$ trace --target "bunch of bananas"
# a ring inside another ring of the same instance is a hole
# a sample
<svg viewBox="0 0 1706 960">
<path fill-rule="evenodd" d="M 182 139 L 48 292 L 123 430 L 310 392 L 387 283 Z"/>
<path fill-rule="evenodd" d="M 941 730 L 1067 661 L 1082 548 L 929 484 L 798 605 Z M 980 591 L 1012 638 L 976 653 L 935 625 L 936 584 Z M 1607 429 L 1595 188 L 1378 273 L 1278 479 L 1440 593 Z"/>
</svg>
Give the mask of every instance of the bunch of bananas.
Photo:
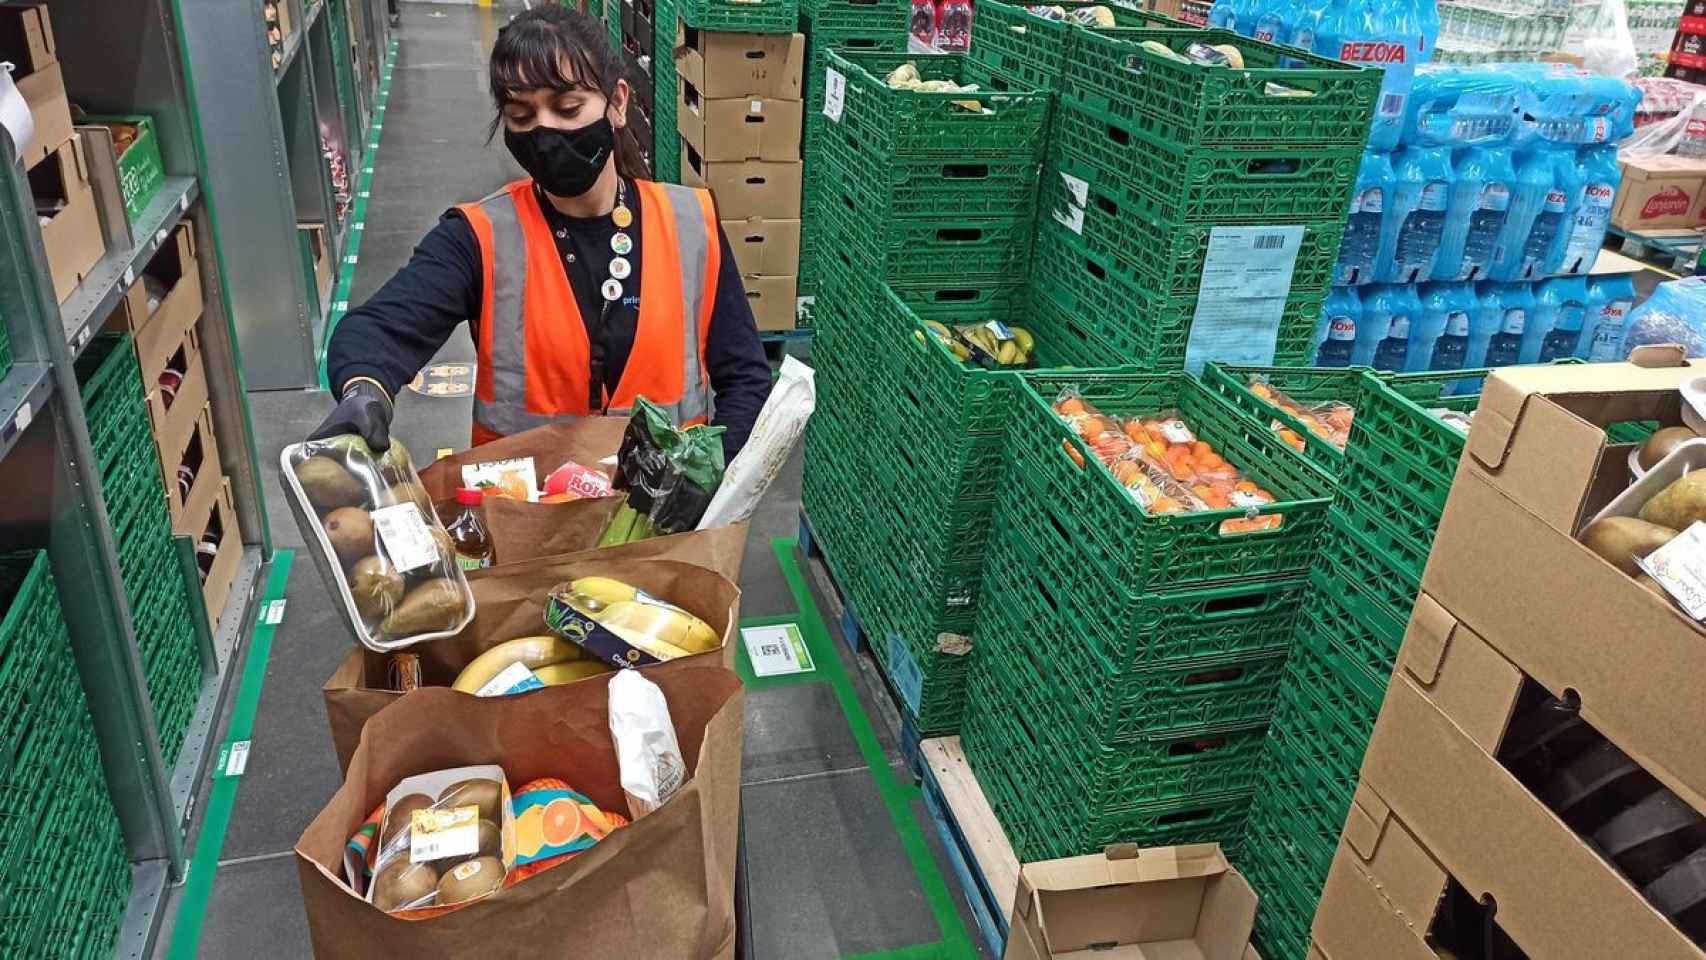
<svg viewBox="0 0 1706 960">
<path fill-rule="evenodd" d="M 520 664 L 528 668 L 546 686 L 566 684 L 607 672 L 613 668 L 595 660 L 588 659 L 579 647 L 557 636 L 534 636 L 507 641 L 484 652 L 460 672 L 452 687 L 457 691 L 474 694 L 511 665 Z"/>
<path fill-rule="evenodd" d="M 961 361 L 974 363 L 986 368 L 1030 366 L 1034 347 L 1034 336 L 1024 328 L 993 323 L 964 325 L 953 327 L 934 321 L 926 321 L 925 325 L 932 335 Z"/>
<path fill-rule="evenodd" d="M 624 582 L 606 577 L 583 577 L 553 591 L 549 605 L 565 604 L 614 634 L 630 646 L 663 662 L 717 649 L 723 640 L 708 623 L 688 612 Z M 548 604 L 547 621 L 552 624 L 553 613 Z"/>
</svg>

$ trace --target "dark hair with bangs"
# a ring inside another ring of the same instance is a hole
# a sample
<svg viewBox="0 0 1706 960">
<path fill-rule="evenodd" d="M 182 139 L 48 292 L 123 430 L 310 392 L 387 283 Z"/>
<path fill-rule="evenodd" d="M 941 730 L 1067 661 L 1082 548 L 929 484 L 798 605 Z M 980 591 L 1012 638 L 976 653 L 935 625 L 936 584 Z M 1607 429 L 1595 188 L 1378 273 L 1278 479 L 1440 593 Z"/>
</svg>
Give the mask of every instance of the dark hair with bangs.
<svg viewBox="0 0 1706 960">
<path fill-rule="evenodd" d="M 500 30 L 489 61 L 489 84 L 496 111 L 488 131 L 488 143 L 504 123 L 503 106 L 517 93 L 538 89 L 595 91 L 612 100 L 624 71 L 620 59 L 609 43 L 605 24 L 587 15 L 550 3 L 519 14 Z M 645 170 L 639 145 L 630 125 L 617 129 L 615 155 L 618 173 L 633 178 Z M 631 97 L 628 109 L 637 109 Z"/>
</svg>

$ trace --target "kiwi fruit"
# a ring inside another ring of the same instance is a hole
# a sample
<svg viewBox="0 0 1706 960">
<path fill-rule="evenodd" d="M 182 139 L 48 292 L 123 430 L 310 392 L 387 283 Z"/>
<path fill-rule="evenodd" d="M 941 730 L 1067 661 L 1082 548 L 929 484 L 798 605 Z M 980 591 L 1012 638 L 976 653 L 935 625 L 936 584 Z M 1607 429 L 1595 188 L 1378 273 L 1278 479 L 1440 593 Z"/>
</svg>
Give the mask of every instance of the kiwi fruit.
<svg viewBox="0 0 1706 960">
<path fill-rule="evenodd" d="M 465 611 L 465 597 L 456 581 L 444 578 L 436 578 L 425 582 L 411 590 L 404 596 L 401 602 L 381 623 L 381 631 L 394 636 L 404 636 L 455 629 Z"/>
<path fill-rule="evenodd" d="M 423 794 L 411 793 L 398 799 L 387 811 L 381 845 L 381 850 L 410 825 L 412 812 L 429 809 L 433 806 L 433 799 Z"/>
<path fill-rule="evenodd" d="M 296 480 L 316 510 L 327 511 L 364 504 L 367 497 L 367 488 L 355 476 L 329 456 L 315 454 L 295 467 Z"/>
<path fill-rule="evenodd" d="M 465 902 L 488 894 L 502 886 L 505 874 L 503 862 L 495 856 L 481 856 L 461 863 L 446 873 L 437 883 L 437 906 L 445 906 Z"/>
<path fill-rule="evenodd" d="M 430 497 L 419 483 L 403 480 L 394 484 L 387 489 L 381 499 L 382 505 L 388 506 L 406 503 L 413 503 L 421 510 L 423 518 L 429 522 L 435 518 L 435 514 Z"/>
<path fill-rule="evenodd" d="M 495 779 L 471 778 L 450 785 L 440 793 L 438 800 L 441 807 L 448 809 L 470 805 L 478 805 L 481 819 L 497 824 L 501 822 L 500 806 L 501 798 L 501 786 Z"/>
<path fill-rule="evenodd" d="M 410 862 L 407 857 L 397 857 L 378 871 L 373 880 L 373 904 L 388 913 L 415 903 L 438 889 L 441 881 L 438 872 L 431 864 Z"/>
<path fill-rule="evenodd" d="M 1683 475 L 1650 499 L 1639 511 L 1640 519 L 1679 531 L 1684 530 L 1695 522 L 1706 519 L 1706 470 L 1699 470 Z"/>
<path fill-rule="evenodd" d="M 481 819 L 478 824 L 479 844 L 477 856 L 502 857 L 502 849 L 501 830 L 495 821 L 487 819 Z"/>
<path fill-rule="evenodd" d="M 350 587 L 353 600 L 359 612 L 367 620 L 379 619 L 388 615 L 403 599 L 405 591 L 405 581 L 390 562 L 381 557 L 375 555 L 365 557 L 355 563 L 350 573 Z"/>
<path fill-rule="evenodd" d="M 1643 471 L 1649 470 L 1671 452 L 1676 446 L 1685 441 L 1698 438 L 1693 431 L 1685 427 L 1675 426 L 1658 429 L 1643 445 L 1637 455 L 1637 461 Z"/>
<path fill-rule="evenodd" d="M 1581 542 L 1599 556 L 1629 576 L 1640 576 L 1643 572 L 1635 560 L 1645 557 L 1678 535 L 1676 530 L 1632 517 L 1609 517 L 1592 523 L 1581 535 Z"/>
<path fill-rule="evenodd" d="M 334 551 L 346 568 L 361 559 L 374 554 L 375 530 L 369 512 L 358 507 L 343 507 L 334 510 L 325 517 L 323 526 Z"/>
</svg>

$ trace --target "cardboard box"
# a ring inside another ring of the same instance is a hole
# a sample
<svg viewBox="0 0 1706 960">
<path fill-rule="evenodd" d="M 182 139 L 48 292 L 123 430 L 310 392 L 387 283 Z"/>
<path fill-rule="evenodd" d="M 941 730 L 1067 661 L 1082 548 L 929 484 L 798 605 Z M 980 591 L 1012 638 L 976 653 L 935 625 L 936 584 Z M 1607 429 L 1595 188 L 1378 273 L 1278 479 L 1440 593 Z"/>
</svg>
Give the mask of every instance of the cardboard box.
<svg viewBox="0 0 1706 960">
<path fill-rule="evenodd" d="M 703 159 L 711 161 L 738 161 L 749 160 L 782 161 L 799 160 L 804 104 L 799 100 L 777 100 L 764 98 L 707 99 L 683 77 L 678 84 L 678 125 L 683 138 Z"/>
<path fill-rule="evenodd" d="M 105 254 L 105 243 L 81 142 L 74 137 L 59 146 L 52 157 L 29 171 L 30 188 L 39 212 L 51 217 L 41 228 L 42 238 L 58 301 L 64 302 Z"/>
<path fill-rule="evenodd" d="M 0 5 L 0 60 L 13 64 L 12 78 L 30 109 L 34 125 L 34 132 L 29 145 L 20 153 L 27 170 L 54 154 L 74 134 L 70 111 L 49 14 L 45 4 Z"/>
<path fill-rule="evenodd" d="M 182 222 L 175 231 L 172 240 L 162 245 L 116 306 L 103 326 L 108 332 L 132 332 L 144 386 L 150 389 L 201 317 L 204 305 L 199 263 L 196 254 L 193 225 Z M 149 280 L 167 292 L 150 309 Z"/>
<path fill-rule="evenodd" d="M 683 182 L 690 186 L 709 188 L 715 196 L 719 219 L 799 219 L 802 211 L 802 187 L 803 165 L 800 161 L 782 162 L 753 161 L 731 162 L 706 161 L 685 141 L 681 146 L 681 170 Z"/>
<path fill-rule="evenodd" d="M 87 118 L 87 123 L 104 128 L 110 132 L 113 155 L 111 159 L 116 171 L 126 222 L 135 225 L 164 184 L 163 162 L 152 116 L 136 115 L 92 116 Z"/>
<path fill-rule="evenodd" d="M 168 449 L 182 449 L 188 442 L 202 410 L 209 401 L 208 382 L 199 349 L 199 335 L 193 327 L 168 360 L 167 369 L 181 371 L 181 378 L 168 403 L 168 393 L 156 379 L 144 383 L 153 430 L 158 446 Z"/>
<path fill-rule="evenodd" d="M 1472 631 L 1458 625 L 1440 648 L 1430 630 L 1409 633 L 1363 764 L 1361 785 L 1348 815 L 1342 841 L 1392 905 L 1391 911 L 1425 933 L 1422 923 L 1434 914 L 1449 874 L 1476 900 L 1496 902 L 1497 924 L 1531 957 L 1640 957 L 1644 960 L 1701 960 L 1706 954 L 1659 914 L 1630 882 L 1495 759 L 1523 683 L 1523 672 Z M 1346 916 L 1328 911 L 1317 917 L 1314 933 L 1329 949 L 1358 935 L 1345 927 L 1374 930 L 1363 909 Z M 1366 948 L 1342 953 L 1344 957 L 1426 955 L 1417 953 L 1370 951 Z"/>
<path fill-rule="evenodd" d="M 170 516 L 174 526 L 185 522 L 191 510 L 210 502 L 216 497 L 223 477 L 216 439 L 212 424 L 211 404 L 203 408 L 188 439 L 182 447 L 175 448 L 159 447 L 163 483 L 166 490 Z M 203 530 L 195 528 L 184 533 L 199 535 Z M 186 491 L 182 479 L 191 480 Z M 180 478 L 180 468 L 189 468 Z"/>
<path fill-rule="evenodd" d="M 312 267 L 314 280 L 319 302 L 323 309 L 329 302 L 333 285 L 334 270 L 331 260 L 332 253 L 325 224 L 317 223 L 298 223 L 298 229 L 303 238 L 309 262 Z"/>
<path fill-rule="evenodd" d="M 777 276 L 797 274 L 800 256 L 801 221 L 797 219 L 767 220 L 760 217 L 737 220 L 722 219 L 721 226 L 730 243 L 741 274 Z"/>
<path fill-rule="evenodd" d="M 1614 226 L 1627 231 L 1693 226 L 1702 222 L 1703 189 L 1706 185 L 1706 160 L 1665 155 L 1621 161 L 1622 179 L 1611 221 Z"/>
<path fill-rule="evenodd" d="M 1005 960 L 1137 960 L 1166 957 L 1181 960 L 1237 960 L 1247 957 L 1258 897 L 1214 844 L 1141 849 L 1129 844 L 1109 847 L 1105 853 L 1022 865 L 1010 924 Z"/>
<path fill-rule="evenodd" d="M 749 305 L 752 310 L 758 329 L 762 332 L 775 332 L 793 330 L 797 323 L 797 276 L 790 275 L 781 277 L 767 276 L 744 276 L 743 280 Z"/>
<path fill-rule="evenodd" d="M 743 98 L 801 99 L 805 54 L 803 34 L 757 34 L 702 31 L 678 21 L 676 47 L 674 54 L 677 72 L 708 99 Z"/>
<path fill-rule="evenodd" d="M 1697 747 L 1699 731 L 1706 728 L 1706 698 L 1700 697 L 1698 679 L 1706 674 L 1706 629 L 1579 544 L 1573 535 L 1628 483 L 1626 446 L 1607 445 L 1603 426 L 1635 419 L 1680 423 L 1679 383 L 1706 373 L 1706 360 L 1686 366 L 1649 367 L 1632 363 L 1504 369 L 1488 379 L 1422 582 L 1423 597 L 1477 635 L 1550 692 L 1576 691 L 1589 722 L 1679 794 L 1706 810 L 1706 752 Z M 1658 362 L 1651 351 L 1637 353 L 1643 363 Z"/>
<path fill-rule="evenodd" d="M 199 565 L 207 554 L 212 554 L 211 565 L 202 581 L 203 598 L 211 629 L 216 633 L 223 618 L 243 552 L 239 523 L 234 506 L 230 478 L 220 477 L 214 493 L 203 500 L 192 497 L 181 522 L 173 525 L 177 534 L 195 538 Z M 233 613 L 241 617 L 241 608 Z"/>
</svg>

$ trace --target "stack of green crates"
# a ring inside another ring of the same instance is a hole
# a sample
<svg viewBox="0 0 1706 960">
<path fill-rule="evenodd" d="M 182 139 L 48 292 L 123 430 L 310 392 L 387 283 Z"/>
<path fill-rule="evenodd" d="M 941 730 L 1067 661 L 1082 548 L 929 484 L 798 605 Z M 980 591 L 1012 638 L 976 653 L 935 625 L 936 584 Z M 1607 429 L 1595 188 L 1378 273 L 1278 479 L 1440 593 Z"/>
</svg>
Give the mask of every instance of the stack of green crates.
<svg viewBox="0 0 1706 960">
<path fill-rule="evenodd" d="M 872 592 L 853 596 L 861 614 L 887 628 L 866 624 L 873 650 L 918 732 L 947 734 L 958 728 L 990 506 L 1002 466 L 1001 438 L 1015 373 L 967 368 L 922 328 L 920 319 L 949 323 L 1019 322 L 1037 165 L 1046 128 L 1047 96 L 1030 92 L 951 94 L 893 90 L 885 82 L 891 70 L 913 61 L 926 79 L 960 79 L 965 58 L 829 52 L 825 67 L 847 79 L 840 115 L 825 118 L 818 160 L 824 173 L 819 214 L 825 221 L 823 323 L 813 356 L 849 370 L 850 388 L 868 408 L 860 422 L 860 443 L 846 453 L 863 464 L 851 477 L 858 501 L 878 514 L 865 538 L 884 538 L 871 569 Z M 822 536 L 833 556 L 835 538 Z"/>
<path fill-rule="evenodd" d="M 907 0 L 802 0 L 800 29 L 806 36 L 806 71 L 804 77 L 803 210 L 798 292 L 803 298 L 813 295 L 818 288 L 817 252 L 824 229 L 822 199 L 824 176 L 818 172 L 820 133 L 828 121 L 822 113 L 829 52 L 898 53 L 907 50 L 907 18 L 910 7 Z M 810 321 L 809 312 L 801 321 Z"/>
<path fill-rule="evenodd" d="M 36 551 L 0 556 L 0 741 L 5 744 L 7 760 L 0 771 L 0 931 L 0 956 L 52 958 L 110 957 L 131 889 L 130 863 L 118 818 L 109 798 L 94 731 L 46 552 Z"/>
<path fill-rule="evenodd" d="M 126 589 L 163 755 L 174 760 L 185 738 L 202 687 L 203 668 L 189 590 L 199 590 L 199 584 L 187 583 L 177 550 L 136 356 L 128 335 L 106 334 L 96 337 L 77 361 L 77 371 L 92 445 L 100 473 L 108 520 L 117 543 L 120 573 Z"/>
<path fill-rule="evenodd" d="M 1063 74 L 1072 32 L 1080 23 L 1072 17 L 1080 10 L 1097 9 L 1114 17 L 1114 29 L 1198 28 L 1161 14 L 1099 3 L 1095 0 L 1059 0 L 1047 7 L 1062 11 L 1070 19 L 1057 21 L 1028 9 L 1027 5 L 1003 3 L 998 0 L 984 0 L 976 5 L 969 70 L 981 85 L 994 89 L 1009 89 L 1015 86 L 1054 91 Z"/>
<path fill-rule="evenodd" d="M 1090 853 L 1116 841 L 1151 845 L 1239 839 L 1256 790 L 1265 735 L 1310 566 L 1327 525 L 1329 479 L 1265 429 L 1252 430 L 1233 406 L 1186 374 L 1081 373 L 1059 377 L 1039 372 L 1018 385 L 1008 426 L 1005 475 L 995 507 L 995 532 L 985 560 L 962 740 L 966 756 L 1021 862 Z M 1139 417 L 1175 411 L 1203 441 L 1276 499 L 1257 513 L 1283 517 L 1278 529 L 1222 534 L 1221 524 L 1250 516 L 1242 509 L 1149 515 L 1052 405 L 1071 390 L 1109 417 Z"/>
<path fill-rule="evenodd" d="M 1057 99 L 1042 184 L 1032 269 L 1034 321 L 1040 337 L 1075 346 L 1077 363 L 1094 364 L 1112 355 L 1158 371 L 1182 368 L 1212 239 L 1220 227 L 1277 228 L 1249 242 L 1284 248 L 1293 229 L 1302 231 L 1290 287 L 1279 310 L 1275 363 L 1303 364 L 1329 286 L 1347 206 L 1379 86 L 1379 73 L 1223 32 L 1173 28 L 1092 30 L 1073 26 L 1051 55 L 1032 47 L 1029 61 L 1000 47 L 1014 36 L 1011 29 L 987 45 L 979 70 L 986 76 L 1022 83 L 1058 61 Z M 1194 44 L 1233 45 L 1241 52 L 1247 69 L 1198 65 L 1160 55 L 1145 42 L 1184 51 Z M 1061 28 L 1028 13 L 1003 11 L 992 16 L 981 6 L 973 43 L 1000 34 L 1004 16 L 1029 19 L 1047 31 Z M 1275 84 L 1309 96 L 1274 96 Z"/>
<path fill-rule="evenodd" d="M 1357 370 L 1220 368 L 1210 365 L 1204 382 L 1244 411 L 1252 429 L 1287 427 L 1306 440 L 1302 456 L 1334 475 L 1336 491 L 1319 560 L 1312 569 L 1269 736 L 1257 794 L 1238 864 L 1263 900 L 1256 925 L 1264 956 L 1303 957 L 1308 948 L 1310 926 L 1358 780 L 1360 766 L 1388 683 L 1466 435 L 1430 410 L 1475 408 L 1478 396 L 1443 394 L 1454 383 L 1472 384 L 1485 370 L 1463 374 L 1381 375 Z M 1339 401 L 1355 408 L 1348 446 L 1341 452 L 1247 390 L 1254 374 L 1302 405 Z"/>
</svg>

